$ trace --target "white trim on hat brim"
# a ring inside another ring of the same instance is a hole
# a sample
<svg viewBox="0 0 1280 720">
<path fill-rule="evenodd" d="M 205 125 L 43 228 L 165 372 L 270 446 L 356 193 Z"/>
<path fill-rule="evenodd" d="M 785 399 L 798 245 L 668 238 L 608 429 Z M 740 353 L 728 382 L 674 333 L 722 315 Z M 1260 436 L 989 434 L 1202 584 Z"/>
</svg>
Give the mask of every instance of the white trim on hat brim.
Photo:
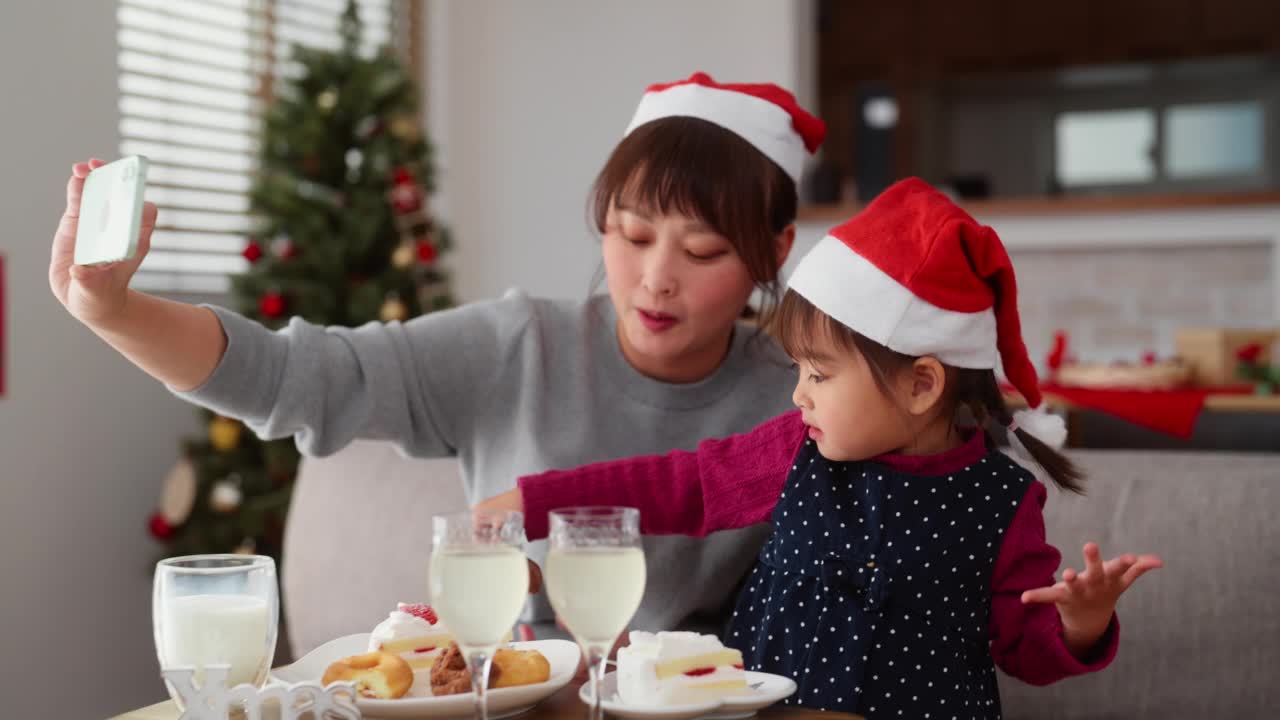
<svg viewBox="0 0 1280 720">
<path fill-rule="evenodd" d="M 680 116 L 696 117 L 718 125 L 740 136 L 781 167 L 798 184 L 808 154 L 801 136 L 795 129 L 790 114 L 781 107 L 764 99 L 740 92 L 686 83 L 644 95 L 624 135 L 645 123 L 665 117 Z"/>
<path fill-rule="evenodd" d="M 945 310 L 922 299 L 835 237 L 828 235 L 806 254 L 788 279 L 788 286 L 829 316 L 858 333 L 897 352 L 913 356 L 933 356 L 945 364 L 961 368 L 994 369 L 998 360 L 996 321 L 993 309 L 970 313 Z"/>
</svg>

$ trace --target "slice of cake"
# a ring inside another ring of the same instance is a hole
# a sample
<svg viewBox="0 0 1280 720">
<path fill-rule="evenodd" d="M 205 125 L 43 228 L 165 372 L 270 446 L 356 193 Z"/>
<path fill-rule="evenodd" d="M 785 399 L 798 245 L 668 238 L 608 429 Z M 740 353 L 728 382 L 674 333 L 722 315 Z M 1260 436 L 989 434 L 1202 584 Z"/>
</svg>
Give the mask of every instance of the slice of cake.
<svg viewBox="0 0 1280 720">
<path fill-rule="evenodd" d="M 438 619 L 430 605 L 398 603 L 397 609 L 389 614 L 388 618 L 377 625 L 370 636 L 369 652 L 378 651 L 398 655 L 404 659 L 414 671 L 429 670 L 437 657 L 445 651 L 453 641 L 453 636 Z"/>
<path fill-rule="evenodd" d="M 714 635 L 703 635 L 691 632 L 664 632 L 654 633 L 634 631 L 630 633 L 630 645 L 619 650 L 617 656 L 617 684 L 620 698 L 625 704 L 650 706 L 691 704 L 749 693 L 741 651 L 724 646 Z"/>
</svg>

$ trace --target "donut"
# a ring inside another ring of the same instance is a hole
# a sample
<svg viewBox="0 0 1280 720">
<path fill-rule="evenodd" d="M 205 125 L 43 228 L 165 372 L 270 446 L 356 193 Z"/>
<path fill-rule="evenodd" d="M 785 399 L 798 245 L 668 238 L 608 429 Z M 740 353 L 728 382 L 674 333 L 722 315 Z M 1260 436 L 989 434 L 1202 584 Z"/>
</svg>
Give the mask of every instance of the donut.
<svg viewBox="0 0 1280 720">
<path fill-rule="evenodd" d="M 408 691 L 413 682 L 413 671 L 405 660 L 398 655 L 376 651 L 343 658 L 329 665 L 322 676 L 322 685 L 345 681 L 354 682 L 358 693 L 362 696 L 371 698 L 388 699 L 400 698 Z"/>
</svg>

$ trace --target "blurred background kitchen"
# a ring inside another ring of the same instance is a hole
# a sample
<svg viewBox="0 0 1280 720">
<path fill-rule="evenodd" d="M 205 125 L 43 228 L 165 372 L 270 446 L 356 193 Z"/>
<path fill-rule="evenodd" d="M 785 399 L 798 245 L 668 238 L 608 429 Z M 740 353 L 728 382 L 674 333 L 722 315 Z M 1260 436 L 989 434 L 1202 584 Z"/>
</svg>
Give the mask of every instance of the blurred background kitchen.
<svg viewBox="0 0 1280 720">
<path fill-rule="evenodd" d="M 410 228 L 406 263 L 438 266 L 449 303 L 491 298 L 516 285 L 544 297 L 580 297 L 591 292 L 600 254 L 586 222 L 586 191 L 648 83 L 704 70 L 722 81 L 767 80 L 790 88 L 829 123 L 828 140 L 806 177 L 795 258 L 893 180 L 915 174 L 943 187 L 1004 238 L 1018 268 L 1025 336 L 1070 423 L 1077 447 L 1280 451 L 1280 408 L 1271 364 L 1280 313 L 1280 4 L 1270 0 L 1003 0 L 876 2 L 865 0 L 538 0 L 361 0 L 362 53 L 390 44 L 421 91 L 422 105 L 393 131 L 431 141 L 435 176 L 407 181 L 397 218 L 421 212 L 453 240 L 438 258 Z M 337 49 L 343 0 L 110 0 L 75 4 L 16 0 L 0 7 L 0 91 L 6 167 L 0 210 L 9 227 L 0 240 L 0 632 L 0 715 L 7 717 L 98 717 L 159 700 L 149 610 L 151 566 L 187 516 L 169 509 L 188 438 L 208 438 L 205 449 L 242 443 L 241 429 L 211 423 L 137 370 L 67 315 L 47 289 L 48 250 L 72 162 L 141 152 L 156 164 L 148 196 L 162 206 L 156 246 L 137 279 L 140 287 L 192 300 L 236 303 L 232 278 L 251 269 L 253 252 L 288 253 L 287 245 L 252 236 L 248 193 L 257 177 L 262 118 L 290 77 L 289 43 Z"/>
</svg>

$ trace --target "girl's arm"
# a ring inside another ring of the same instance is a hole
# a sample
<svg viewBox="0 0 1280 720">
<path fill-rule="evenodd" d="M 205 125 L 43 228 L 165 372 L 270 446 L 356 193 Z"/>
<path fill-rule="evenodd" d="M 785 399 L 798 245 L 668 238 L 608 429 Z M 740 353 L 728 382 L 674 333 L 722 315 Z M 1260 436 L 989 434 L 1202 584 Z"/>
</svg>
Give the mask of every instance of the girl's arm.
<svg viewBox="0 0 1280 720">
<path fill-rule="evenodd" d="M 562 507 L 593 505 L 629 506 L 639 508 L 643 534 L 681 534 L 701 537 L 718 530 L 738 528 L 767 520 L 781 492 L 795 454 L 804 436 L 804 426 L 797 410 L 768 421 L 749 432 L 722 439 L 702 441 L 694 452 L 684 451 L 597 463 L 571 470 L 547 472 L 518 479 L 528 538 L 541 539 L 548 533 L 548 511 Z"/>
<path fill-rule="evenodd" d="M 1103 669 L 1112 662 L 1118 647 L 1119 623 L 1113 613 L 1103 633 L 1090 647 L 1071 650 L 1064 635 L 1064 625 L 1057 609 L 1053 604 L 1023 603 L 1022 596 L 1024 592 L 1054 584 L 1054 575 L 1061 561 L 1060 552 L 1046 541 L 1043 508 L 1046 498 L 1045 485 L 1033 482 L 1007 531 L 994 567 L 992 579 L 992 605 L 989 627 L 993 660 L 1005 672 L 1033 685 L 1046 685 L 1068 677 Z"/>
</svg>

